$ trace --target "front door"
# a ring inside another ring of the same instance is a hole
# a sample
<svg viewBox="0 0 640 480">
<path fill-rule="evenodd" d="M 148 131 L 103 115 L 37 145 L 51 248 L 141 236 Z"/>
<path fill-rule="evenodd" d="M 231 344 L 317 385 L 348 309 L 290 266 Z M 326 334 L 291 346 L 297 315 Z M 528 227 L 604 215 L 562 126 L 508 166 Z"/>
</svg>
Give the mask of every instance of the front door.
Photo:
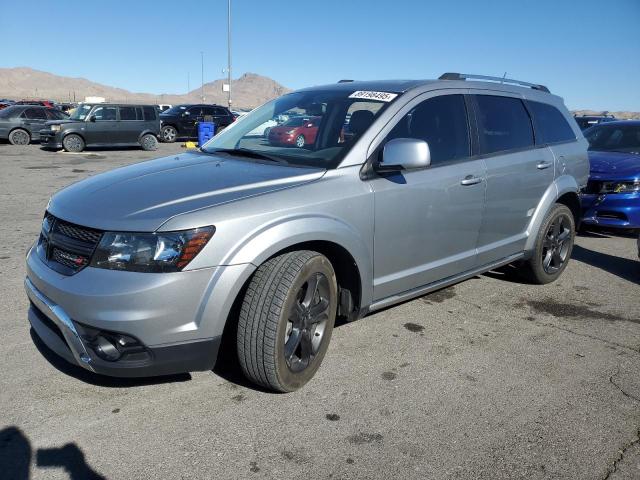
<svg viewBox="0 0 640 480">
<path fill-rule="evenodd" d="M 117 115 L 117 107 L 113 106 L 96 106 L 87 118 L 86 125 L 86 145 L 102 144 L 119 143 L 113 139 L 117 137 L 117 130 L 118 126 Z"/>
<path fill-rule="evenodd" d="M 386 137 L 382 144 L 393 138 L 417 138 L 427 141 L 431 154 L 431 166 L 425 169 L 381 176 L 371 180 L 375 205 L 374 262 L 374 300 L 379 300 L 473 269 L 476 265 L 476 246 L 483 213 L 486 175 L 484 160 L 471 158 L 470 128 L 465 99 L 463 94 L 440 95 L 431 97 L 412 105 Z"/>
</svg>

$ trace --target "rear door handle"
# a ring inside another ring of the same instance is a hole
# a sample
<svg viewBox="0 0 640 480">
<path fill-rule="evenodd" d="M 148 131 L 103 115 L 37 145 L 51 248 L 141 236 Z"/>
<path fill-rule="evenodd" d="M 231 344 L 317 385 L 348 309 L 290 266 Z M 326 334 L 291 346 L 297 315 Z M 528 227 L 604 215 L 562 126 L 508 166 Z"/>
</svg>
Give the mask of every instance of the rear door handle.
<svg viewBox="0 0 640 480">
<path fill-rule="evenodd" d="M 544 161 L 537 163 L 537 169 L 542 170 L 546 169 L 552 166 L 552 163 L 550 162 Z"/>
<path fill-rule="evenodd" d="M 460 183 L 464 186 L 468 186 L 477 184 L 481 183 L 483 179 L 481 177 L 477 177 L 472 175 L 468 175 L 463 179 L 462 179 Z"/>
</svg>

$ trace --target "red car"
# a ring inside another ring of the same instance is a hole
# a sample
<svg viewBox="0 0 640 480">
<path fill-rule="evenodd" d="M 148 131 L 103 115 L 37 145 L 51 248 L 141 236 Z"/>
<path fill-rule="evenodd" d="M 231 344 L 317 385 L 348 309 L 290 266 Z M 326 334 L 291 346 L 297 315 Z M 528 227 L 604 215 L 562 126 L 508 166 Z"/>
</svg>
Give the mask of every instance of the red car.
<svg viewBox="0 0 640 480">
<path fill-rule="evenodd" d="M 50 108 L 54 108 L 54 104 L 52 101 L 46 100 L 22 100 L 14 103 L 17 105 L 37 105 L 46 107 Z"/>
<path fill-rule="evenodd" d="M 321 117 L 295 117 L 290 119 L 281 125 L 271 128 L 268 135 L 268 140 L 271 145 L 287 146 L 291 145 L 302 149 L 306 145 L 314 143 L 316 138 Z"/>
</svg>

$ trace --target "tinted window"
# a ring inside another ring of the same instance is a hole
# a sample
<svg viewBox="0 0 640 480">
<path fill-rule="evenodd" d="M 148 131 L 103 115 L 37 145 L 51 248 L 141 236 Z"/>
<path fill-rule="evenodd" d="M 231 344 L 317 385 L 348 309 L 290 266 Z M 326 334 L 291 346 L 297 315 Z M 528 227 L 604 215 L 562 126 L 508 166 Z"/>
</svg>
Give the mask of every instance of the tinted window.
<svg viewBox="0 0 640 480">
<path fill-rule="evenodd" d="M 116 107 L 98 107 L 93 111 L 93 115 L 97 121 L 107 121 L 116 120 Z"/>
<path fill-rule="evenodd" d="M 478 117 L 478 124 L 481 152 L 486 154 L 496 152 L 529 147 L 534 144 L 533 132 L 529 115 L 522 101 L 516 98 L 484 95 L 477 95 Z"/>
<path fill-rule="evenodd" d="M 209 116 L 220 115 L 216 109 L 212 107 L 203 107 L 202 112 L 203 115 Z"/>
<path fill-rule="evenodd" d="M 227 116 L 228 114 L 226 110 L 224 109 L 219 107 L 215 107 L 214 109 L 213 107 L 213 115 L 220 116 Z"/>
<path fill-rule="evenodd" d="M 26 109 L 24 114 L 25 118 L 30 119 L 46 119 L 46 115 L 43 108 L 29 108 L 27 109 Z"/>
<path fill-rule="evenodd" d="M 49 120 L 60 120 L 66 118 L 63 113 L 57 110 L 53 109 L 46 109 L 46 115 Z"/>
<path fill-rule="evenodd" d="M 11 106 L 4 109 L 0 110 L 0 118 L 11 118 L 16 117 L 21 115 L 23 111 L 23 107 L 17 106 Z"/>
<path fill-rule="evenodd" d="M 537 144 L 543 144 L 575 140 L 575 134 L 562 113 L 555 107 L 551 105 L 538 102 L 527 101 L 527 104 L 533 116 Z"/>
<path fill-rule="evenodd" d="M 145 121 L 149 121 L 156 120 L 156 110 L 154 107 L 150 107 L 144 106 L 143 109 L 144 115 L 144 119 Z"/>
<path fill-rule="evenodd" d="M 191 117 L 198 117 L 202 116 L 202 107 L 192 107 L 188 110 Z"/>
<path fill-rule="evenodd" d="M 464 97 L 460 95 L 445 95 L 429 99 L 423 102 L 402 118 L 387 137 L 387 141 L 396 138 L 414 138 L 425 140 L 429 145 L 432 165 L 464 158 L 470 156 L 470 146 L 468 125 Z"/>
<path fill-rule="evenodd" d="M 142 109 L 139 107 L 119 107 L 120 113 L 120 120 L 142 120 Z"/>
</svg>

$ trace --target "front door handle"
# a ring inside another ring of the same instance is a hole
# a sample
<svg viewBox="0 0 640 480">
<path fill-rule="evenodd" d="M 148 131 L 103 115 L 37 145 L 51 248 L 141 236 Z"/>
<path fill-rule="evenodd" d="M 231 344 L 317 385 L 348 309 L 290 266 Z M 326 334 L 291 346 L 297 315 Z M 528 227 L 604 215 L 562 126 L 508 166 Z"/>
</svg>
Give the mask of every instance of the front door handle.
<svg viewBox="0 0 640 480">
<path fill-rule="evenodd" d="M 464 186 L 468 186 L 477 184 L 481 183 L 483 179 L 481 177 L 477 177 L 472 175 L 468 175 L 463 179 L 462 179 L 460 183 Z"/>
<path fill-rule="evenodd" d="M 537 163 L 537 169 L 542 170 L 546 169 L 552 166 L 552 163 L 550 162 L 544 161 Z"/>
</svg>

